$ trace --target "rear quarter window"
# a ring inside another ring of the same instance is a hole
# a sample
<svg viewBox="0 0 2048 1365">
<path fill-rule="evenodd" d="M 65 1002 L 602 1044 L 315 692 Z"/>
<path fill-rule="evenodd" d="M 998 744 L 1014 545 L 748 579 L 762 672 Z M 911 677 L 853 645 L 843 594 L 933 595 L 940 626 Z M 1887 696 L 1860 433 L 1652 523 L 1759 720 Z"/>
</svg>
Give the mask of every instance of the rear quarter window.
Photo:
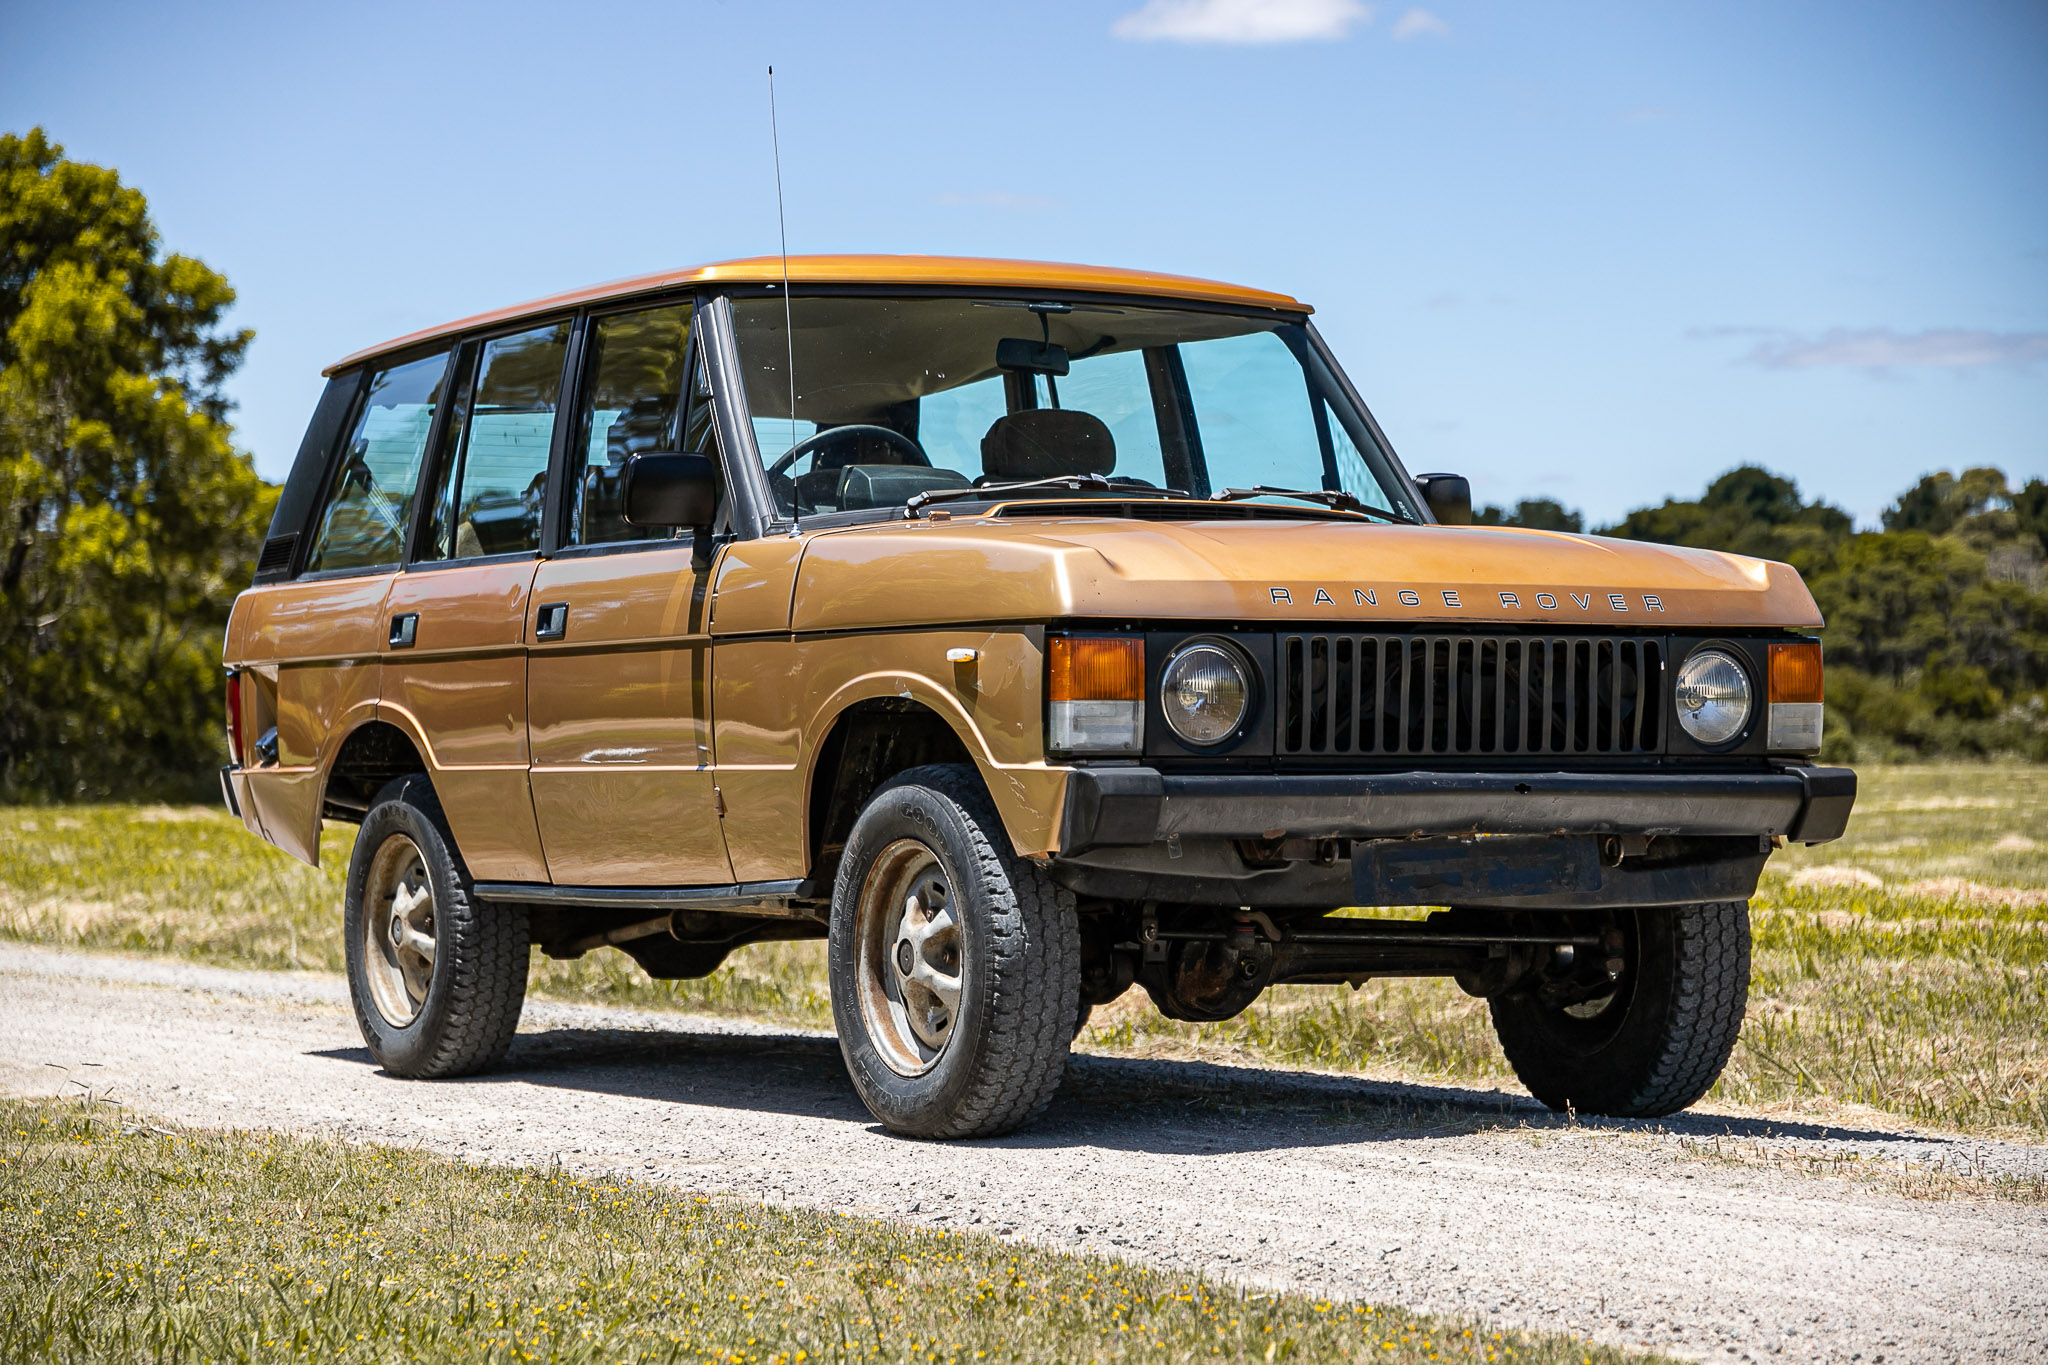
<svg viewBox="0 0 2048 1365">
<path fill-rule="evenodd" d="M 307 572 L 361 569 L 397 564 L 401 557 L 431 426 L 442 399 L 449 359 L 445 352 L 378 371 L 373 375 L 334 472 L 306 564 Z"/>
</svg>

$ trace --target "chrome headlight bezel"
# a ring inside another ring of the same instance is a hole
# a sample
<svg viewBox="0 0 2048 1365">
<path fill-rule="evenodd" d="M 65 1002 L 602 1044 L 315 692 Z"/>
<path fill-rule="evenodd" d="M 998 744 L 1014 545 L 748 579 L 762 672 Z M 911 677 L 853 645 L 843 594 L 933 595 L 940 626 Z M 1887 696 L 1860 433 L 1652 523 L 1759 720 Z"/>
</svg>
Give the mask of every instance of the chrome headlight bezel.
<svg viewBox="0 0 2048 1365">
<path fill-rule="evenodd" d="M 1242 649 L 1227 640 L 1202 636 L 1179 644 L 1169 655 L 1160 670 L 1155 700 L 1167 729 L 1179 743 L 1193 749 L 1212 751 L 1243 736 L 1255 721 L 1259 680 L 1258 669 Z M 1236 677 L 1235 711 L 1221 727 L 1191 727 L 1187 721 L 1191 713 L 1175 694 L 1181 692 L 1181 673 L 1195 665 L 1221 661 Z"/>
<path fill-rule="evenodd" d="M 1750 734 L 1758 712 L 1758 689 L 1753 670 L 1740 651 L 1727 645 L 1703 644 L 1690 652 L 1674 673 L 1671 694 L 1674 720 L 1682 733 L 1701 749 L 1718 751 L 1736 747 Z"/>
</svg>

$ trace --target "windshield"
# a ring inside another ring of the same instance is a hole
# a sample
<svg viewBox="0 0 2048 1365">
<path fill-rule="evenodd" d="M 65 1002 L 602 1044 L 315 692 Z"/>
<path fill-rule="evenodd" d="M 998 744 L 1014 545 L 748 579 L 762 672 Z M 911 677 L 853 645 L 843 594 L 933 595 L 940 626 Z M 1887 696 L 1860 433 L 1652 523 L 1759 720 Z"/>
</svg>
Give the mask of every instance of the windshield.
<svg viewBox="0 0 2048 1365">
<path fill-rule="evenodd" d="M 781 515 L 794 517 L 898 507 L 920 492 L 959 498 L 964 490 L 1070 475 L 1102 475 L 1116 497 L 1171 490 L 1201 498 L 1252 486 L 1347 492 L 1367 506 L 1413 515 L 1393 467 L 1311 346 L 1304 326 L 1268 317 L 1085 301 L 1035 302 L 954 297 L 906 299 L 829 297 L 735 299 L 734 317 L 754 436 Z"/>
</svg>

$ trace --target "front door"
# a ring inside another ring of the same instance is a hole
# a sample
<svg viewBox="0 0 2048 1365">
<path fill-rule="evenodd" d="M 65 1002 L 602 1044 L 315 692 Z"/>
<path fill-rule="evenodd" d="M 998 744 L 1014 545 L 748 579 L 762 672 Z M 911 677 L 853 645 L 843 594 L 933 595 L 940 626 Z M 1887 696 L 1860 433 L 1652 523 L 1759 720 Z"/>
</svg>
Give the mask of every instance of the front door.
<svg viewBox="0 0 2048 1365">
<path fill-rule="evenodd" d="M 570 436 L 560 552 L 538 569 L 528 611 L 532 798 L 551 878 L 562 885 L 713 886 L 732 882 L 718 811 L 709 722 L 710 655 L 705 616 L 707 574 L 693 566 L 691 540 L 627 525 L 621 517 L 619 475 L 627 457 L 646 451 L 686 449 L 715 454 L 708 395 L 684 377 L 696 371 L 690 348 L 691 306 L 686 303 L 594 316 L 587 330 L 584 392 Z"/>
</svg>

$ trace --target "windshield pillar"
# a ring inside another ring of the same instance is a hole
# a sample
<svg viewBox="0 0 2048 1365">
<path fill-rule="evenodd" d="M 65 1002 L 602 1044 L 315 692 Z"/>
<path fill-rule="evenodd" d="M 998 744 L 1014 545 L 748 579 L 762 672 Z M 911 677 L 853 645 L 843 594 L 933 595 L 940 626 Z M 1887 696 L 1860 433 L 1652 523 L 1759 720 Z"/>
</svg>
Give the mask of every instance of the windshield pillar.
<svg viewBox="0 0 2048 1365">
<path fill-rule="evenodd" d="M 719 444 L 725 458 L 727 485 L 732 497 L 734 530 L 739 539 L 756 539 L 771 532 L 781 517 L 766 479 L 747 404 L 729 296 L 713 296 L 700 311 L 701 322 L 697 335 L 703 350 Z"/>
</svg>

